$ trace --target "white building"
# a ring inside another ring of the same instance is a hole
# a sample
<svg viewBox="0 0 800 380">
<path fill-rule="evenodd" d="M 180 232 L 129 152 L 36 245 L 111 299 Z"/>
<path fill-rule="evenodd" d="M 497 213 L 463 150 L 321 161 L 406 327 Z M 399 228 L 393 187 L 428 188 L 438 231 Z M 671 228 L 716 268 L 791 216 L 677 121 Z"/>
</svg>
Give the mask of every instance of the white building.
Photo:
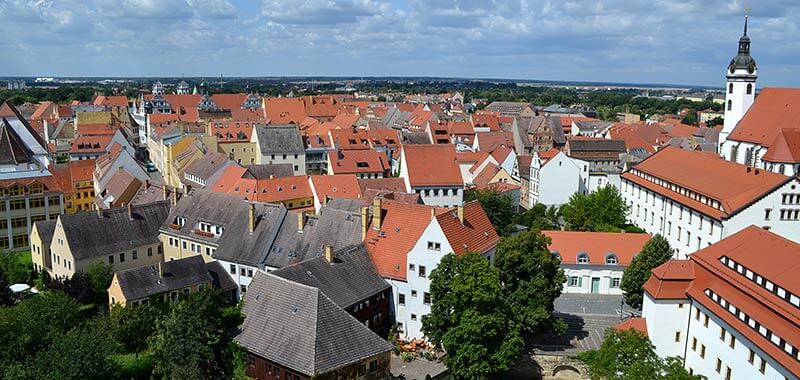
<svg viewBox="0 0 800 380">
<path fill-rule="evenodd" d="M 795 241 L 800 241 L 800 180 L 795 177 L 790 177 L 726 161 L 711 154 L 668 147 L 652 155 L 622 175 L 621 194 L 629 207 L 628 220 L 652 234 L 659 233 L 666 237 L 678 258 L 684 258 L 691 253 L 721 240 L 753 224 L 765 227 L 778 234 Z"/>
<path fill-rule="evenodd" d="M 417 193 L 426 205 L 445 207 L 455 207 L 463 204 L 463 192 L 464 184 L 454 146 L 448 144 L 434 145 L 403 145 L 400 161 L 400 177 L 404 179 L 407 193 Z"/>
<path fill-rule="evenodd" d="M 409 204 L 376 198 L 372 206 L 370 226 L 364 241 L 378 273 L 392 285 L 393 297 L 391 307 L 394 314 L 398 333 L 408 338 L 423 338 L 422 317 L 430 312 L 430 274 L 446 254 L 453 252 L 458 255 L 468 252 L 479 252 L 492 261 L 499 238 L 479 203 L 470 202 L 461 207 L 444 210 L 425 205 Z"/>
<path fill-rule="evenodd" d="M 794 278 L 786 274 L 799 266 L 800 245 L 758 227 L 752 226 L 694 254 L 687 260 L 672 260 L 654 269 L 653 274 L 644 287 L 643 316 L 647 333 L 660 357 L 677 356 L 689 372 L 713 379 L 797 379 L 800 375 L 800 288 Z"/>
<path fill-rule="evenodd" d="M 542 231 L 543 234 L 551 239 L 548 249 L 560 259 L 562 268 L 567 278 L 563 288 L 563 293 L 570 293 L 620 295 L 624 292 L 620 288 L 622 276 L 625 269 L 651 238 L 650 234 L 640 233 L 620 233 L 598 232 L 568 231 Z"/>
<path fill-rule="evenodd" d="M 297 128 L 294 124 L 284 125 L 255 126 L 250 141 L 255 143 L 257 152 L 255 162 L 257 164 L 280 164 L 287 163 L 292 165 L 294 171 L 294 175 L 305 175 L 306 168 L 305 155 L 305 148 Z"/>
<path fill-rule="evenodd" d="M 528 187 L 530 207 L 538 203 L 549 205 L 561 205 L 567 203 L 572 195 L 576 193 L 585 194 L 589 192 L 588 182 L 589 178 L 589 162 L 570 157 L 560 151 L 552 150 L 544 152 L 535 152 L 531 161 L 530 172 L 530 182 Z"/>
</svg>

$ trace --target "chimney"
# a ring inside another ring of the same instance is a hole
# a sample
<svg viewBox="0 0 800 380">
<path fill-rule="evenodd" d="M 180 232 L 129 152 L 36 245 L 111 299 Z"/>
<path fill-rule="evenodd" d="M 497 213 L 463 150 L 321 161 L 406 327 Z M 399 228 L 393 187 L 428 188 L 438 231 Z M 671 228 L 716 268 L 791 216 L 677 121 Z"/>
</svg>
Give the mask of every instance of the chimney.
<svg viewBox="0 0 800 380">
<path fill-rule="evenodd" d="M 162 186 L 163 196 L 163 200 L 168 200 L 169 198 L 169 194 L 168 189 L 165 183 L 163 187 Z"/>
<path fill-rule="evenodd" d="M 172 190 L 172 205 L 175 206 L 177 205 L 179 199 L 179 195 L 177 189 L 177 188 Z M 165 186 L 166 188 L 166 185 Z"/>
<path fill-rule="evenodd" d="M 325 260 L 329 263 L 334 263 L 335 257 L 334 255 L 332 246 L 328 245 L 324 245 L 324 254 Z"/>
<path fill-rule="evenodd" d="M 360 212 L 361 210 L 361 240 L 363 241 L 365 240 L 368 228 L 368 207 L 364 206 L 362 206 Z"/>
<path fill-rule="evenodd" d="M 159 278 L 162 278 L 164 273 L 163 270 L 163 263 L 164 262 L 160 261 L 158 263 L 158 274 Z M 160 280 L 159 281 L 160 283 Z"/>
<path fill-rule="evenodd" d="M 372 228 L 376 230 L 380 230 L 382 219 L 381 202 L 381 198 L 377 197 L 373 199 L 372 209 L 373 215 L 372 224 Z"/>
<path fill-rule="evenodd" d="M 133 207 L 132 202 L 129 202 L 127 205 L 127 209 L 128 215 L 130 220 L 133 220 Z"/>
<path fill-rule="evenodd" d="M 435 218 L 435 207 L 431 206 L 430 209 L 430 215 L 431 219 L 429 220 L 434 220 Z"/>
<path fill-rule="evenodd" d="M 144 189 L 147 190 L 148 190 L 150 186 L 150 182 L 149 179 L 146 179 L 144 185 Z"/>
<path fill-rule="evenodd" d="M 463 205 L 461 205 L 457 207 L 457 212 L 459 220 L 462 225 L 464 224 L 464 209 Z"/>
<path fill-rule="evenodd" d="M 103 216 L 103 208 L 98 205 L 96 208 L 96 210 L 98 218 L 102 218 Z"/>
<path fill-rule="evenodd" d="M 255 204 L 251 203 L 249 203 L 249 215 L 248 228 L 250 233 L 253 233 L 255 228 Z"/>
<path fill-rule="evenodd" d="M 298 213 L 297 222 L 298 233 L 302 233 L 304 228 L 305 223 L 305 219 L 304 214 L 305 213 L 302 212 Z"/>
</svg>

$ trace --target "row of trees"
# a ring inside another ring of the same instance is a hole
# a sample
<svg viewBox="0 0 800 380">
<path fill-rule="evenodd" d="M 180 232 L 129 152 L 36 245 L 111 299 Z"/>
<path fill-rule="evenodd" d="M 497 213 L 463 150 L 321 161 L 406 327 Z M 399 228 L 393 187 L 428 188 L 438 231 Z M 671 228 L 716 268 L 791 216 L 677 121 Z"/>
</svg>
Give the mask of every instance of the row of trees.
<svg viewBox="0 0 800 380">
<path fill-rule="evenodd" d="M 528 231 L 519 235 L 502 239 L 497 248 L 494 265 L 478 254 L 470 253 L 460 256 L 448 253 L 432 272 L 430 291 L 432 300 L 431 313 L 422 317 L 423 331 L 433 343 L 448 352 L 443 360 L 455 378 L 488 378 L 506 372 L 517 360 L 522 351 L 525 341 L 540 333 L 548 331 L 565 331 L 565 323 L 553 318 L 553 302 L 561 293 L 565 277 L 557 259 L 547 249 L 550 240 L 537 231 Z"/>
<path fill-rule="evenodd" d="M 94 379 L 121 378 L 169 378 L 188 379 L 233 377 L 244 373 L 241 353 L 231 341 L 227 333 L 241 323 L 242 319 L 239 309 L 230 305 L 218 290 L 205 289 L 170 305 L 142 306 L 126 308 L 115 306 L 107 313 L 92 314 L 94 309 L 84 307 L 62 291 L 48 291 L 21 301 L 13 306 L 0 307 L 0 343 L 4 348 L 0 353 L 0 377 L 7 379 Z M 133 366 L 121 359 L 133 356 Z"/>
</svg>

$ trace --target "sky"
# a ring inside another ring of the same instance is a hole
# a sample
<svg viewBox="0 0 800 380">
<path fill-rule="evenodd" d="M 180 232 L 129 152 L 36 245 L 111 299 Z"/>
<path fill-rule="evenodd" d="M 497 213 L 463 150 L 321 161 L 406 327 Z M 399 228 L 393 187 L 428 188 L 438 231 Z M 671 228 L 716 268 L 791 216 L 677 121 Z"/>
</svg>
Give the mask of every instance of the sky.
<svg viewBox="0 0 800 380">
<path fill-rule="evenodd" d="M 0 0 L 0 76 L 185 76 L 190 77 L 253 76 L 417 76 L 681 84 L 723 87 L 726 66 L 736 53 L 737 42 L 742 33 L 744 12 L 749 8 L 751 52 L 758 64 L 759 86 L 800 87 L 800 1 L 794 0 L 525 0 L 519 1 L 429 0 Z"/>
</svg>

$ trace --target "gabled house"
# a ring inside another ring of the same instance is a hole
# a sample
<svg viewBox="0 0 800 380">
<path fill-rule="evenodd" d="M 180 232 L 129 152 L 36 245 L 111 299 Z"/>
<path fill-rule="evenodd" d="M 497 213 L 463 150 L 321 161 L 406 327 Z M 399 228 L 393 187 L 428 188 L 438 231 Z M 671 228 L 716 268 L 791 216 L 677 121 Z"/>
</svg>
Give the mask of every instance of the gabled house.
<svg viewBox="0 0 800 380">
<path fill-rule="evenodd" d="M 449 207 L 458 206 L 463 203 L 463 192 L 464 184 L 454 147 L 450 145 L 404 145 L 401 153 L 400 166 L 400 177 L 404 179 L 406 187 L 405 192 L 419 194 L 425 204 L 434 206 Z"/>
<path fill-rule="evenodd" d="M 288 163 L 292 165 L 294 170 L 294 175 L 304 175 L 306 171 L 305 152 L 305 147 L 296 124 L 280 125 L 275 125 L 271 124 L 267 126 L 256 126 L 251 140 L 255 142 L 257 154 L 255 161 L 256 164 L 271 164 Z"/>
</svg>

